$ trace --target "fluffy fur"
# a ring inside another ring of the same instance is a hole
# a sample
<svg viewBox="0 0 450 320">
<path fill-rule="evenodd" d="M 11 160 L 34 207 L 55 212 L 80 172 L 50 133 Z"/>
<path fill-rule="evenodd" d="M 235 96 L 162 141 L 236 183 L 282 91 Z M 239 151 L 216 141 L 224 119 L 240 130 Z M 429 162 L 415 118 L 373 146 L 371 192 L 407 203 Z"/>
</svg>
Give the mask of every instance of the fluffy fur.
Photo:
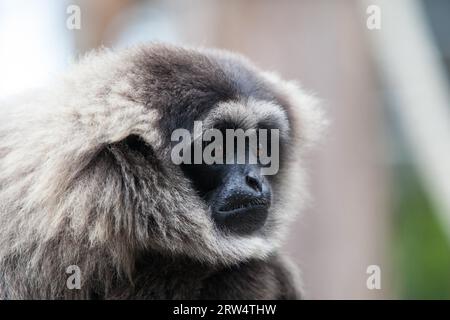
<svg viewBox="0 0 450 320">
<path fill-rule="evenodd" d="M 0 120 L 0 299 L 44 298 L 140 298 L 161 299 L 184 298 L 299 298 L 299 291 L 292 271 L 277 253 L 290 220 L 306 201 L 305 178 L 301 164 L 303 152 L 318 137 L 323 121 L 314 99 L 304 93 L 294 84 L 282 81 L 275 75 L 261 72 L 239 55 L 215 50 L 184 48 L 154 44 L 132 48 L 118 53 L 106 51 L 91 54 L 76 65 L 56 84 L 10 103 L 1 105 Z M 273 179 L 274 200 L 266 223 L 262 230 L 250 236 L 233 236 L 217 230 L 209 216 L 209 208 L 196 194 L 189 181 L 170 159 L 170 134 L 174 129 L 184 127 L 192 130 L 193 121 L 200 119 L 211 122 L 225 118 L 252 126 L 256 121 L 276 119 L 282 132 L 283 146 L 280 172 Z M 81 270 L 82 289 L 68 290 L 66 268 L 76 264 Z"/>
</svg>

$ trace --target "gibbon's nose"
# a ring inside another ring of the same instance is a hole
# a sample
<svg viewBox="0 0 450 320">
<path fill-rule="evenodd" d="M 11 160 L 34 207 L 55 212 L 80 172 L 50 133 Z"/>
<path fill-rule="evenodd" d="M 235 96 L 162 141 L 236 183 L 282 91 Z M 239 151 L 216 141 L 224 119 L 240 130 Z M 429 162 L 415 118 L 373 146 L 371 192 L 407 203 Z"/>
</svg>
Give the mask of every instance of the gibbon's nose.
<svg viewBox="0 0 450 320">
<path fill-rule="evenodd" d="M 226 182 L 226 186 L 223 192 L 218 210 L 214 212 L 213 217 L 219 226 L 235 233 L 246 234 L 253 232 L 262 227 L 267 219 L 268 212 L 271 202 L 271 192 L 269 184 L 267 180 L 264 176 L 260 175 L 259 170 L 252 168 L 249 171 L 248 166 L 246 170 L 233 174 L 231 178 Z"/>
<path fill-rule="evenodd" d="M 263 183 L 261 177 L 254 173 L 254 171 L 251 171 L 246 175 L 245 180 L 248 186 L 257 192 L 262 192 L 262 185 Z"/>
</svg>

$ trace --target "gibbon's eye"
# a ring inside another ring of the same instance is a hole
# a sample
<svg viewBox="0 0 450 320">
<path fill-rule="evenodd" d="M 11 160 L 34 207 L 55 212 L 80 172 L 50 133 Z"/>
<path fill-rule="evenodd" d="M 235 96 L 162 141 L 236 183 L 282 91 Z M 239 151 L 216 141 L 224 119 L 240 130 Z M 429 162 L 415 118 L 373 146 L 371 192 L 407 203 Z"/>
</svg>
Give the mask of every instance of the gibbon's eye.
<svg viewBox="0 0 450 320">
<path fill-rule="evenodd" d="M 264 134 L 261 133 L 261 131 L 258 131 L 258 143 L 257 147 L 255 151 L 255 154 L 257 157 L 258 164 L 263 167 L 266 167 L 270 165 L 270 162 L 265 164 L 261 163 L 262 157 L 269 158 L 273 157 L 272 152 L 272 138 L 271 129 L 261 128 L 260 129 L 264 130 Z"/>
</svg>

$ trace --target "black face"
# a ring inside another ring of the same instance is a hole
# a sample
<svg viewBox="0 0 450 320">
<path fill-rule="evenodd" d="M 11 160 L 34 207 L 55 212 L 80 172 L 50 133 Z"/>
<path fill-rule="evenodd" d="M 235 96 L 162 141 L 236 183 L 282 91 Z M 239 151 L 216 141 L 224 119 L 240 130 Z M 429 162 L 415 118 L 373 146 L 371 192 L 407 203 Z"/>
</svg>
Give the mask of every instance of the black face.
<svg viewBox="0 0 450 320">
<path fill-rule="evenodd" d="M 192 181 L 199 194 L 211 208 L 212 216 L 218 227 L 237 234 L 249 234 L 261 228 L 264 224 L 266 220 L 271 202 L 272 191 L 269 181 L 265 176 L 261 174 L 261 166 L 258 164 L 252 164 L 247 161 L 243 164 L 236 164 L 236 160 L 233 164 L 183 164 L 182 168 L 185 173 Z M 230 150 L 224 150 L 224 155 L 229 154 Z M 246 154 L 250 153 L 248 145 L 246 147 Z"/>
</svg>

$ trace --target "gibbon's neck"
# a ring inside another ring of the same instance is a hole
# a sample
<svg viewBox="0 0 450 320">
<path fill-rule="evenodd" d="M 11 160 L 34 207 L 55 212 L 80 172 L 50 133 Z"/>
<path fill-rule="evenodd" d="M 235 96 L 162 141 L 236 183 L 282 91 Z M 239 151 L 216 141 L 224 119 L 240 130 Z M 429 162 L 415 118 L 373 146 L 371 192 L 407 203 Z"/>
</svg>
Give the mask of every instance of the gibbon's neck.
<svg viewBox="0 0 450 320">
<path fill-rule="evenodd" d="M 133 275 L 131 284 L 126 281 L 108 293 L 105 298 L 110 299 L 197 299 L 200 297 L 203 285 L 211 275 L 215 274 L 216 268 L 211 265 L 203 264 L 186 257 L 170 257 L 155 253 L 146 253 L 138 258 Z"/>
<path fill-rule="evenodd" d="M 171 256 L 153 252 L 148 252 L 138 257 L 136 264 L 136 273 L 145 272 L 149 272 L 153 270 L 158 270 L 158 272 L 162 272 L 168 275 L 172 274 L 176 276 L 180 275 L 194 277 L 208 275 L 224 267 L 222 266 L 217 266 L 205 263 L 203 263 L 186 256 Z"/>
</svg>

